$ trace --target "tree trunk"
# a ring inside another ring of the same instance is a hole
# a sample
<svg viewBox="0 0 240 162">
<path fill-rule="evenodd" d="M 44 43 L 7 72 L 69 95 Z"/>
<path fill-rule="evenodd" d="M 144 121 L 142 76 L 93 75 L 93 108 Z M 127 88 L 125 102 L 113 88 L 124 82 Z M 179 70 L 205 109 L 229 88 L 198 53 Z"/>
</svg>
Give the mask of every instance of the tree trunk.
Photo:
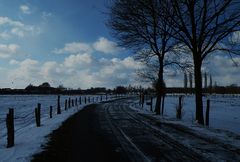
<svg viewBox="0 0 240 162">
<path fill-rule="evenodd" d="M 164 113 L 164 108 L 165 98 L 165 94 L 163 94 L 162 97 L 162 116 Z M 165 87 L 164 86 L 164 88 L 165 88 Z"/>
<path fill-rule="evenodd" d="M 194 63 L 194 69 L 195 85 L 195 92 L 196 108 L 196 119 L 199 124 L 204 125 L 203 111 L 202 94 L 202 79 L 201 66 L 201 62 L 200 64 L 201 58 L 200 60 L 198 59 L 196 60 L 195 58 Z"/>
<path fill-rule="evenodd" d="M 155 109 L 156 114 L 159 115 L 161 114 L 161 106 L 163 90 L 164 86 L 163 85 L 163 62 L 162 60 L 164 59 L 159 59 L 160 64 L 159 67 L 158 77 L 157 84 L 157 97 Z"/>
</svg>

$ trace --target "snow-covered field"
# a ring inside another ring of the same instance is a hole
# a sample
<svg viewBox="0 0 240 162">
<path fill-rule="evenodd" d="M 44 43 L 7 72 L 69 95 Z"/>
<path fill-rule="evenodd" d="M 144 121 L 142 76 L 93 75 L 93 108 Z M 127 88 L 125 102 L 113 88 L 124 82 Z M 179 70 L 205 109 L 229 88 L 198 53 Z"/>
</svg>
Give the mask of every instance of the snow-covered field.
<svg viewBox="0 0 240 162">
<path fill-rule="evenodd" d="M 79 102 L 79 96 L 61 96 L 61 104 L 62 114 L 57 115 L 57 95 L 4 95 L 0 97 L 0 161 L 3 162 L 15 161 L 20 162 L 30 161 L 32 155 L 37 152 L 41 150 L 41 144 L 43 144 L 47 141 L 44 137 L 52 132 L 52 130 L 56 129 L 60 126 L 62 122 L 82 108 L 86 105 L 85 103 L 84 96 L 81 96 L 82 104 L 71 108 L 66 111 L 64 109 L 65 103 L 65 99 L 70 98 L 75 100 L 77 98 Z M 11 148 L 6 148 L 7 139 L 6 130 L 6 116 L 9 108 L 14 108 L 14 114 L 15 136 L 15 146 Z M 37 128 L 35 122 L 34 110 L 37 105 L 37 103 L 41 103 L 41 127 Z M 49 114 L 49 107 L 53 105 L 53 118 L 50 119 Z M 98 101 L 100 101 L 100 96 L 91 96 L 86 96 L 91 98 L 91 104 L 92 102 L 92 98 L 94 97 L 96 103 L 96 98 L 98 97 Z M 105 96 L 103 96 L 103 101 L 106 100 Z M 109 95 L 108 99 L 110 99 Z"/>
<path fill-rule="evenodd" d="M 240 134 L 240 95 L 211 95 L 213 96 L 209 96 L 203 97 L 204 103 L 204 116 L 205 118 L 206 100 L 210 98 L 210 107 L 209 128 L 212 129 L 219 129 L 233 132 L 234 133 Z M 195 122 L 195 99 L 193 95 L 186 95 L 183 100 L 183 104 L 182 119 L 180 122 L 190 125 L 194 124 Z M 163 118 L 170 121 L 176 121 L 176 107 L 178 104 L 178 96 L 176 95 L 167 95 L 165 99 L 165 105 L 164 114 Z M 143 110 L 147 113 L 150 113 L 150 106 L 146 105 L 146 103 L 145 103 L 143 108 L 140 107 L 137 102 L 132 106 L 138 109 Z M 153 99 L 153 108 L 154 110 L 155 103 L 155 99 Z"/>
<path fill-rule="evenodd" d="M 76 106 L 65 111 L 64 106 L 65 99 L 69 98 L 74 99 L 81 97 L 79 96 L 61 96 L 61 104 L 62 114 L 57 115 L 56 111 L 57 103 L 57 95 L 5 95 L 0 97 L 0 162 L 16 161 L 21 162 L 30 161 L 32 155 L 40 151 L 41 151 L 41 145 L 47 142 L 45 136 L 49 134 L 60 126 L 62 122 L 85 106 L 84 102 L 84 98 L 82 95 L 82 105 Z M 205 132 L 210 129 L 217 130 L 217 135 L 221 136 L 218 132 L 232 132 L 235 134 L 240 135 L 240 95 L 235 96 L 229 95 L 223 96 L 219 95 L 204 97 L 204 114 L 205 116 L 206 99 L 211 99 L 210 118 L 210 124 L 209 128 L 203 127 L 193 127 L 191 126 L 196 125 L 194 120 L 195 116 L 195 100 L 194 96 L 190 95 L 184 97 L 183 112 L 182 120 L 180 121 L 176 120 L 176 106 L 178 102 L 178 96 L 174 96 L 168 95 L 165 100 L 165 109 L 163 118 L 168 122 L 182 123 L 191 127 L 197 131 Z M 15 146 L 11 148 L 6 148 L 7 139 L 6 134 L 6 116 L 9 108 L 14 108 L 15 136 Z M 41 119 L 42 123 L 41 127 L 37 128 L 35 123 L 34 110 L 38 103 L 41 103 Z M 139 111 L 154 115 L 154 113 L 150 112 L 150 107 L 145 104 L 143 108 L 139 107 L 138 100 L 132 100 L 131 98 L 132 108 L 133 108 Z M 49 107 L 53 105 L 53 118 L 49 119 Z M 103 96 L 103 101 L 105 100 L 105 96 Z M 212 136 L 216 137 L 216 133 Z M 227 136 L 223 135 L 224 139 Z M 100 98 L 98 95 L 98 102 Z M 155 104 L 155 98 L 153 102 Z M 162 118 L 161 116 L 156 118 Z M 94 96 L 96 101 L 96 96 Z M 238 147 L 240 144 L 237 144 Z"/>
</svg>

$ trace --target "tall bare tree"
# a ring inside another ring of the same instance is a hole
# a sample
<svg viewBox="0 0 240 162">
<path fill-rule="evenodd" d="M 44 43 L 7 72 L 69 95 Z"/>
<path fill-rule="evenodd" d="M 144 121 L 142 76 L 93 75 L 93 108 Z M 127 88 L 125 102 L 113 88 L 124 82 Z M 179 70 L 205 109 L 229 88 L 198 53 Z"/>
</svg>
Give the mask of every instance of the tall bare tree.
<svg viewBox="0 0 240 162">
<path fill-rule="evenodd" d="M 231 55 L 235 53 L 233 46 L 229 42 L 233 33 L 240 30 L 240 0 L 169 0 L 168 6 L 164 6 L 169 10 L 169 16 L 165 19 L 169 19 L 172 29 L 175 33 L 172 37 L 184 44 L 191 54 L 193 58 L 194 68 L 195 91 L 196 97 L 196 119 L 199 124 L 204 124 L 203 112 L 202 93 L 202 74 L 201 70 L 202 64 L 206 57 L 210 54 L 214 54 L 221 50 Z"/>
<path fill-rule="evenodd" d="M 110 18 L 108 22 L 108 26 L 112 29 L 114 35 L 118 40 L 119 45 L 129 48 L 133 49 L 138 54 L 137 59 L 149 65 L 152 60 L 156 61 L 157 69 L 157 77 L 156 81 L 157 93 L 157 98 L 155 110 L 156 114 L 160 114 L 161 106 L 161 100 L 164 90 L 163 78 L 164 66 L 167 66 L 169 62 L 166 59 L 166 55 L 169 54 L 175 45 L 170 36 L 171 30 L 166 21 L 166 19 L 162 19 L 165 12 L 163 12 L 163 4 L 165 0 L 115 0 L 110 7 Z"/>
</svg>

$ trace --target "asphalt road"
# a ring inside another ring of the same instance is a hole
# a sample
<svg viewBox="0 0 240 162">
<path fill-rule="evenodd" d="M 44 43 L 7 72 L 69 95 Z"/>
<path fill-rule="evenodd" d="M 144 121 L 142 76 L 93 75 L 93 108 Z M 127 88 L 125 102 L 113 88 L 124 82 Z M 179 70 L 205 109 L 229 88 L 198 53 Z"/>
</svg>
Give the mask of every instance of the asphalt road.
<svg viewBox="0 0 240 162">
<path fill-rule="evenodd" d="M 128 161 L 122 154 L 118 149 L 118 145 L 114 143 L 112 139 L 112 135 L 105 131 L 103 131 L 100 125 L 100 120 L 97 108 L 97 105 L 91 105 L 86 107 L 64 122 L 61 127 L 53 132 L 49 137 L 49 142 L 44 146 L 44 151 L 39 154 L 35 155 L 32 161 L 35 162 L 113 162 Z"/>
</svg>

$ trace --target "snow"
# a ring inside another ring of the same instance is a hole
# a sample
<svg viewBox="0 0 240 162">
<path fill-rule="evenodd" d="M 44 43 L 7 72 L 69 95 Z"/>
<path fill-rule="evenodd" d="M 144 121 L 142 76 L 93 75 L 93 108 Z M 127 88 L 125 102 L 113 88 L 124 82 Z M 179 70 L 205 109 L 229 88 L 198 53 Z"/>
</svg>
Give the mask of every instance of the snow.
<svg viewBox="0 0 240 162">
<path fill-rule="evenodd" d="M 240 96 L 229 96 L 216 95 L 212 96 L 209 96 L 203 97 L 204 115 L 205 117 L 206 105 L 206 100 L 210 98 L 210 117 L 209 121 L 210 125 L 209 128 L 221 129 L 234 132 L 240 134 L 240 115 L 239 117 L 240 111 Z M 191 124 L 195 123 L 195 99 L 193 95 L 185 95 L 183 101 L 182 117 L 181 121 L 185 123 L 189 123 Z M 178 95 L 167 95 L 165 99 L 165 106 L 163 118 L 170 120 L 176 120 L 176 108 L 178 104 Z M 136 101 L 134 107 L 150 113 L 150 106 L 145 103 L 143 107 L 143 108 L 136 103 L 139 101 Z M 155 97 L 153 100 L 153 110 L 155 106 L 156 99 Z M 146 101 L 148 102 L 151 100 L 149 99 Z"/>
<path fill-rule="evenodd" d="M 47 142 L 46 136 L 56 129 L 68 118 L 84 107 L 84 96 L 82 96 L 82 105 L 71 108 L 66 111 L 64 109 L 64 105 L 65 99 L 71 98 L 72 99 L 78 98 L 81 96 L 61 96 L 61 105 L 62 113 L 58 115 L 56 113 L 57 99 L 57 95 L 5 95 L 0 97 L 0 161 L 3 162 L 13 161 L 24 162 L 31 160 L 32 155 L 41 151 L 41 146 Z M 204 97 L 204 111 L 205 113 L 206 101 L 209 98 L 211 102 L 210 115 L 210 126 L 208 127 L 198 125 L 195 121 L 195 100 L 193 95 L 187 95 L 184 97 L 183 112 L 182 120 L 176 120 L 176 106 L 178 102 L 178 95 L 167 95 L 165 102 L 164 116 L 157 116 L 152 112 L 150 110 L 150 106 L 145 103 L 143 108 L 138 104 L 138 100 L 129 99 L 129 103 L 131 104 L 131 108 L 140 112 L 150 115 L 158 120 L 168 123 L 185 126 L 191 128 L 193 132 L 203 136 L 206 136 L 215 140 L 218 140 L 226 144 L 230 144 L 240 148 L 240 95 L 233 96 L 231 95 L 213 95 Z M 6 148 L 7 137 L 6 136 L 6 126 L 5 119 L 8 112 L 8 108 L 14 108 L 15 136 L 15 146 L 11 148 Z M 42 115 L 41 120 L 41 127 L 36 128 L 34 113 L 34 109 L 38 103 L 41 103 L 41 111 Z M 53 118 L 49 119 L 49 106 L 53 106 Z M 103 96 L 103 100 L 105 100 L 105 96 Z M 152 101 L 155 103 L 156 99 Z"/>
<path fill-rule="evenodd" d="M 82 96 L 82 105 L 73 107 L 65 111 L 64 108 L 65 99 L 71 98 L 72 99 L 78 98 L 81 96 L 61 96 L 61 105 L 62 113 L 57 115 L 56 113 L 57 99 L 57 95 L 5 95 L 0 97 L 0 152 L 0 161 L 3 162 L 15 161 L 22 162 L 26 162 L 31 160 L 31 156 L 36 153 L 41 151 L 41 146 L 45 144 L 47 140 L 46 136 L 50 134 L 54 130 L 58 128 L 65 120 L 88 104 L 84 104 L 84 96 Z M 9 108 L 14 108 L 15 135 L 15 146 L 11 148 L 6 148 L 7 138 L 6 133 L 6 129 L 5 118 Z M 37 103 L 41 103 L 41 115 L 41 127 L 36 127 L 34 113 L 34 108 L 36 107 Z M 50 119 L 49 114 L 49 107 L 53 105 L 53 118 Z M 89 97 L 98 97 L 98 101 L 100 100 L 100 96 L 86 96 Z M 103 101 L 105 100 L 105 96 L 103 96 Z"/>
<path fill-rule="evenodd" d="M 240 147 L 240 115 L 239 117 L 240 111 L 240 95 L 217 95 L 207 96 L 203 97 L 204 109 L 204 116 L 205 118 L 206 104 L 206 100 L 210 98 L 210 110 L 209 127 L 198 125 L 195 119 L 195 99 L 194 95 L 185 95 L 184 98 L 182 114 L 182 119 L 180 120 L 176 119 L 176 108 L 178 101 L 179 95 L 167 95 L 165 99 L 165 107 L 163 116 L 159 116 L 155 115 L 155 113 L 150 111 L 150 106 L 145 103 L 142 108 L 139 104 L 138 100 L 133 101 L 129 101 L 131 104 L 131 108 L 141 113 L 149 115 L 163 123 L 167 123 L 184 126 L 190 128 L 192 132 L 212 139 L 216 141 L 220 141 L 226 144 L 230 144 L 237 147 Z M 153 100 L 153 110 L 155 106 L 156 99 L 155 97 Z M 147 102 L 151 101 L 148 97 Z"/>
</svg>

